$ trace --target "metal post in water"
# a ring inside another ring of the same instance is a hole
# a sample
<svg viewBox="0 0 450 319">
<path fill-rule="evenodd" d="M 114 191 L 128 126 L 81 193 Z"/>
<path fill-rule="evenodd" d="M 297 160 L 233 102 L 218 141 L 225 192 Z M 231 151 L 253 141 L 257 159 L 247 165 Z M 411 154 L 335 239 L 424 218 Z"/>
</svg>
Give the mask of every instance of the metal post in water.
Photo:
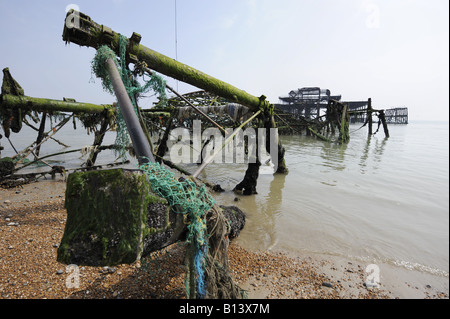
<svg viewBox="0 0 450 319">
<path fill-rule="evenodd" d="M 379 113 L 379 117 L 382 123 L 386 139 L 390 137 L 388 128 L 385 116 L 385 114 L 384 110 L 380 110 Z"/>
<path fill-rule="evenodd" d="M 372 129 L 373 120 L 372 119 L 372 102 L 371 98 L 368 99 L 367 114 L 369 127 L 368 128 L 368 134 L 371 135 L 373 134 Z"/>
</svg>

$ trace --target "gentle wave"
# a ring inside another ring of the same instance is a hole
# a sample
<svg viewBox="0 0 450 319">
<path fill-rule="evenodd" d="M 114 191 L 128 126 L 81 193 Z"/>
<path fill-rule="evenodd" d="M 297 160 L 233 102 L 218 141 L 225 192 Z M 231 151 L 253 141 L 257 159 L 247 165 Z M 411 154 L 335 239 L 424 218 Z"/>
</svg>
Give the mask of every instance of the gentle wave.
<svg viewBox="0 0 450 319">
<path fill-rule="evenodd" d="M 347 260 L 352 260 L 356 261 L 365 265 L 374 264 L 378 265 L 381 264 L 385 264 L 405 269 L 409 271 L 415 271 L 445 278 L 449 278 L 449 272 L 435 267 L 425 265 L 415 262 L 406 261 L 402 260 L 385 258 L 379 259 L 374 257 L 366 256 L 358 256 L 341 254 L 335 251 L 330 251 L 304 250 L 304 252 L 311 254 L 323 255 L 327 256 L 336 257 L 341 257 Z"/>
<path fill-rule="evenodd" d="M 420 264 L 421 263 L 407 262 L 408 261 L 406 261 L 396 260 L 391 262 L 396 266 L 402 267 L 407 269 L 409 270 L 413 270 L 427 273 L 448 278 L 450 274 L 446 271 L 436 268 Z"/>
</svg>

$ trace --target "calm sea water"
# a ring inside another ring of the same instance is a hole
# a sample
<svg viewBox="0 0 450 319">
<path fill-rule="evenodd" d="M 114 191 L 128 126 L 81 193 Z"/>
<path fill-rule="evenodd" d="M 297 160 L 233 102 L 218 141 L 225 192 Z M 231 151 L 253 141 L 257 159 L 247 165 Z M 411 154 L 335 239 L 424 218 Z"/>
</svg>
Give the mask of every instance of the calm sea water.
<svg viewBox="0 0 450 319">
<path fill-rule="evenodd" d="M 351 139 L 348 145 L 327 143 L 308 136 L 282 136 L 282 142 L 286 149 L 286 161 L 289 171 L 288 175 L 272 175 L 270 167 L 262 166 L 256 196 L 238 196 L 231 191 L 236 184 L 242 180 L 247 166 L 240 164 L 211 164 L 200 177 L 221 185 L 227 192 L 214 195 L 219 204 L 236 205 L 247 213 L 247 224 L 237 241 L 246 248 L 260 250 L 279 249 L 291 252 L 315 253 L 353 258 L 372 263 L 387 263 L 397 267 L 425 272 L 448 279 L 449 267 L 449 124 L 445 122 L 413 122 L 407 125 L 389 125 L 391 138 L 386 139 L 382 130 L 376 136 L 368 137 L 366 128 L 359 130 L 357 125 L 350 127 Z M 93 142 L 93 135 L 86 136 L 85 131 L 79 127 L 76 131 L 69 127 L 54 136 L 75 149 Z M 12 134 L 11 140 L 19 150 L 30 144 L 37 134 L 25 128 L 20 134 Z M 58 163 L 74 168 L 82 162 L 79 152 L 48 160 L 54 165 Z M 53 142 L 47 142 L 42 148 L 41 155 L 63 150 L 61 146 Z M 112 152 L 101 152 L 97 163 L 108 163 L 114 160 Z M 5 149 L 1 156 L 10 156 L 14 152 L 4 137 L 1 142 Z M 106 137 L 104 145 L 113 143 L 116 133 L 110 132 Z M 194 173 L 197 165 L 186 165 L 187 169 Z M 239 198 L 239 202 L 234 202 L 235 197 Z"/>
<path fill-rule="evenodd" d="M 258 195 L 250 197 L 241 197 L 237 205 L 249 214 L 246 228 L 238 240 L 244 245 L 257 249 L 279 248 L 284 250 L 344 256 L 375 263 L 381 262 L 439 275 L 448 278 L 449 264 L 449 123 L 414 122 L 408 125 L 389 125 L 391 138 L 386 139 L 382 131 L 369 138 L 366 128 L 356 131 L 360 126 L 350 126 L 351 138 L 349 145 L 336 145 L 305 136 L 282 136 L 283 143 L 286 148 L 286 162 L 289 169 L 289 175 L 261 175 L 258 181 Z M 244 172 L 211 167 L 207 174 L 208 178 L 230 190 L 242 177 Z M 227 193 L 216 197 L 222 202 L 229 202 L 233 194 Z"/>
</svg>

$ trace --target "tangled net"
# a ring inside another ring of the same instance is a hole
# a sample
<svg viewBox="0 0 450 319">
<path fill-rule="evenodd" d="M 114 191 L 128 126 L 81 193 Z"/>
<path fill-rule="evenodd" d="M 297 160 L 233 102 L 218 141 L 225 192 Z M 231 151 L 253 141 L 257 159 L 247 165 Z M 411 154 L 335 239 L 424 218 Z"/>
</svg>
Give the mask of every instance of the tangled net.
<svg viewBox="0 0 450 319">
<path fill-rule="evenodd" d="M 152 186 L 154 192 L 167 200 L 174 212 L 185 214 L 188 232 L 186 241 L 187 245 L 186 256 L 187 272 L 185 282 L 187 297 L 192 298 L 200 298 L 233 299 L 245 297 L 244 293 L 233 281 L 229 274 L 227 253 L 228 245 L 228 240 L 226 236 L 229 232 L 229 225 L 212 197 L 207 191 L 204 185 L 200 185 L 195 181 L 183 178 L 177 180 L 172 172 L 168 171 L 158 163 L 143 164 L 139 168 L 146 173 Z"/>
<path fill-rule="evenodd" d="M 174 212 L 184 214 L 187 226 L 186 251 L 186 263 L 187 269 L 185 282 L 187 298 L 213 298 L 217 299 L 224 298 L 234 299 L 246 297 L 245 292 L 235 285 L 229 273 L 227 256 L 229 225 L 227 221 L 204 185 L 199 185 L 196 180 L 181 178 L 177 180 L 172 172 L 167 170 L 158 163 L 149 162 L 138 167 L 147 175 L 154 193 L 166 199 Z M 117 61 L 115 54 L 109 47 L 105 46 L 100 47 L 92 63 L 92 69 L 96 76 L 102 78 L 103 89 L 113 94 L 113 88 L 105 67 L 106 59 L 112 59 L 116 63 L 136 114 L 138 114 L 136 99 L 137 95 L 151 89 L 160 94 L 160 101 L 168 100 L 165 94 L 165 81 L 159 76 L 154 73 L 144 86 L 140 86 L 127 67 L 125 61 L 127 39 L 120 34 L 119 52 L 121 60 Z M 118 104 L 117 107 L 117 131 L 116 144 L 123 157 L 129 141 L 128 131 Z"/>
</svg>

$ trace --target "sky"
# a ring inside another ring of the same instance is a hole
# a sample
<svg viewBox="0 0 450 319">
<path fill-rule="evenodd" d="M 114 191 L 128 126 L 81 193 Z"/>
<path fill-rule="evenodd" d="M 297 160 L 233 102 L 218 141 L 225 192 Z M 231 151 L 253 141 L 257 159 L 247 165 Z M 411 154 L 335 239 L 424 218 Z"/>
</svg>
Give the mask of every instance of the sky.
<svg viewBox="0 0 450 319">
<path fill-rule="evenodd" d="M 11 73 L 29 96 L 57 99 L 74 98 L 78 101 L 110 105 L 116 98 L 103 91 L 100 80 L 91 73 L 91 62 L 95 55 L 95 49 L 64 43 L 62 35 L 67 8 L 77 8 L 95 21 L 129 37 L 134 31 L 142 35 L 141 44 L 257 96 L 264 94 L 271 103 L 280 103 L 279 98 L 301 87 L 319 87 L 330 90 L 333 95 L 341 95 L 345 101 L 372 99 L 373 107 L 377 109 L 408 107 L 410 120 L 449 120 L 449 0 L 157 0 L 88 0 L 38 0 L 0 0 L 0 68 L 9 67 Z M 183 94 L 199 89 L 167 77 L 167 83 Z M 150 97 L 139 102 L 141 107 L 150 107 L 155 99 Z"/>
</svg>

